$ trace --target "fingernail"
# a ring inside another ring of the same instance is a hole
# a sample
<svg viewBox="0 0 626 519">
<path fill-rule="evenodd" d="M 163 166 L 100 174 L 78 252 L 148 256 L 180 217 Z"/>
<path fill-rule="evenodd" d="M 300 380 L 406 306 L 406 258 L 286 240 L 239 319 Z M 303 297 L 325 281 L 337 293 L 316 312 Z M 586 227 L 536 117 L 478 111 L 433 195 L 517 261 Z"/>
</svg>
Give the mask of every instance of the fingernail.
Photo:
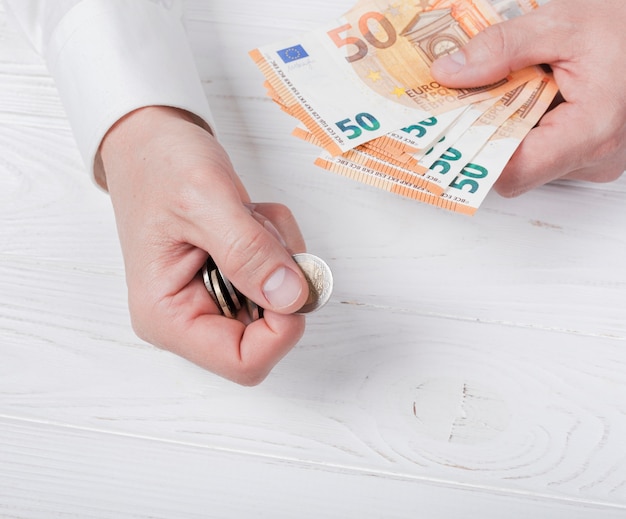
<svg viewBox="0 0 626 519">
<path fill-rule="evenodd" d="M 267 279 L 263 287 L 263 291 L 266 298 L 273 308 L 280 309 L 288 306 L 295 302 L 300 295 L 301 290 L 301 284 L 300 279 L 294 271 L 285 267 L 280 267 Z"/>
<path fill-rule="evenodd" d="M 268 220 L 267 219 L 264 223 L 264 228 L 271 234 L 280 242 L 283 247 L 286 247 L 287 245 L 285 241 L 280 234 L 276 227 Z"/>
<path fill-rule="evenodd" d="M 441 57 L 434 62 L 433 67 L 437 67 L 438 72 L 442 72 L 445 74 L 456 74 L 464 67 L 466 63 L 466 59 L 465 54 L 459 50 L 449 54 Z"/>
</svg>

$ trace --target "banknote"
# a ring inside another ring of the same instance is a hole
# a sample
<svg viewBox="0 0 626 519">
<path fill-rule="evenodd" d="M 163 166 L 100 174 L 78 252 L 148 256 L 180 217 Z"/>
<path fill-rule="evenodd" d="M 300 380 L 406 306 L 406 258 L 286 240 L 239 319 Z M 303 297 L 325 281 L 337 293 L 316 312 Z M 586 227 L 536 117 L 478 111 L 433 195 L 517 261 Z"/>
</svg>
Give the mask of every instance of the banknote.
<svg viewBox="0 0 626 519">
<path fill-rule="evenodd" d="M 555 81 L 541 67 L 530 67 L 513 73 L 494 84 L 468 89 L 452 89 L 439 84 L 430 76 L 430 66 L 435 59 L 458 49 L 484 28 L 535 9 L 548 0 L 359 0 L 352 9 L 318 29 L 254 49 L 250 54 L 264 76 L 267 93 L 285 113 L 300 121 L 292 134 L 325 150 L 314 163 L 321 167 L 398 194 L 465 214 L 474 213 L 523 138 L 546 110 L 556 93 Z"/>
<path fill-rule="evenodd" d="M 260 47 L 249 53 L 264 75 L 284 110 L 300 120 L 319 140 L 324 148 L 335 155 L 414 123 L 487 98 L 498 98 L 519 85 L 537 77 L 538 71 L 534 66 L 513 73 L 494 84 L 465 89 L 446 88 L 430 76 L 430 66 L 435 59 L 460 47 L 481 30 L 503 20 L 489 0 L 360 0 L 353 8 L 340 17 L 315 30 Z"/>
<path fill-rule="evenodd" d="M 388 155 L 399 158 L 403 156 L 415 157 L 424 153 L 431 148 L 460 117 L 469 107 L 464 106 L 423 120 L 417 121 L 398 130 L 364 143 L 364 147 Z"/>
<path fill-rule="evenodd" d="M 453 126 L 458 129 L 460 125 L 465 123 L 469 124 L 467 112 L 471 112 L 472 121 L 480 116 L 482 111 L 474 109 L 471 105 L 450 111 L 437 116 L 433 116 L 421 121 L 416 122 L 384 136 L 374 139 L 356 147 L 355 150 L 360 150 L 396 165 L 423 171 L 424 167 L 419 164 L 419 160 L 441 140 Z M 303 125 L 299 125 L 293 130 L 292 135 L 311 143 L 319 147 L 323 147 L 321 141 Z M 485 109 L 491 106 L 491 100 L 486 100 L 483 104 Z"/>
<path fill-rule="evenodd" d="M 418 151 L 406 158 L 376 150 L 366 144 L 337 156 L 337 161 L 329 161 L 323 154 L 321 160 L 315 163 L 323 167 L 334 164 L 334 170 L 344 168 L 349 171 L 353 168 L 353 164 L 358 164 L 385 174 L 393 180 L 406 182 L 438 196 L 443 195 L 447 187 L 452 184 L 467 164 L 501 127 L 510 128 L 509 119 L 523 106 L 527 106 L 532 100 L 536 106 L 543 106 L 554 96 L 554 89 L 545 86 L 553 84 L 546 75 L 518 87 L 495 101 L 487 99 L 470 106 L 448 126 L 445 134 L 425 153 Z M 312 134 L 302 127 L 297 127 L 293 134 L 313 144 L 320 146 L 319 142 Z M 542 103 L 537 103 L 537 98 L 543 99 Z"/>
<path fill-rule="evenodd" d="M 500 174 L 513 154 L 529 131 L 534 127 L 545 112 L 558 91 L 556 83 L 551 76 L 545 76 L 540 82 L 535 83 L 533 92 L 526 102 L 508 119 L 500 126 L 494 134 L 472 159 L 463 168 L 461 172 L 448 187 L 443 197 L 458 203 L 456 210 L 466 214 L 474 214 L 498 178 Z"/>
<path fill-rule="evenodd" d="M 542 84 L 543 78 L 538 78 L 522 85 L 507 93 L 489 107 L 457 138 L 453 140 L 452 129 L 436 145 L 445 147 L 445 151 L 439 154 L 435 152 L 435 148 L 421 159 L 418 164 L 429 169 L 423 172 L 428 181 L 426 188 L 434 194 L 441 195 L 468 162 L 500 127 L 524 104 L 530 99 L 539 84 Z"/>
<path fill-rule="evenodd" d="M 394 193 L 452 211 L 472 216 L 479 207 L 524 137 L 535 125 L 548 108 L 558 89 L 554 79 L 547 75 L 532 84 L 533 89 L 518 109 L 497 128 L 493 134 L 468 162 L 464 162 L 460 171 L 440 195 L 435 195 L 429 187 L 428 178 L 406 169 L 391 166 L 383 161 L 379 164 L 370 156 L 368 160 L 358 154 L 358 150 L 353 150 L 340 156 L 333 156 L 324 151 L 316 161 L 316 165 L 339 174 Z"/>
</svg>

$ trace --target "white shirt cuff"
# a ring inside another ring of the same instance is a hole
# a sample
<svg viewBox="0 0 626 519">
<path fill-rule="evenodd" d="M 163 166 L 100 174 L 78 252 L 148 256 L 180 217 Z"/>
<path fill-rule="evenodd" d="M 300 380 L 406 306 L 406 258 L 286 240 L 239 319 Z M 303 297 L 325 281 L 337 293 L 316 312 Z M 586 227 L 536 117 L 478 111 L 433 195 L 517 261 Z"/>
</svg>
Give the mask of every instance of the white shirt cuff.
<svg viewBox="0 0 626 519">
<path fill-rule="evenodd" d="M 104 135 L 123 116 L 138 108 L 156 105 L 169 106 L 186 110 L 201 118 L 209 127 L 214 127 L 211 114 L 181 20 L 166 9 L 154 2 L 143 0 L 85 0 L 71 9 L 57 26 L 45 50 L 45 56 L 50 72 L 54 78 L 79 148 L 86 163 L 93 173 L 95 158 Z"/>
</svg>

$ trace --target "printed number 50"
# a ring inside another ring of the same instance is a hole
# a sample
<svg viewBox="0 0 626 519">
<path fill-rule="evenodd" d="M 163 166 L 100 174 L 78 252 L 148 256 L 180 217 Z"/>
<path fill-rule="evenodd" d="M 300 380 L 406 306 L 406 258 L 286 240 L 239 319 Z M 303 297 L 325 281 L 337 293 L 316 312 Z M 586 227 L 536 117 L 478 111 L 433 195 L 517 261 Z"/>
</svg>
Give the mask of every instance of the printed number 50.
<svg viewBox="0 0 626 519">
<path fill-rule="evenodd" d="M 397 34 L 395 29 L 386 17 L 380 13 L 376 12 L 367 12 L 361 16 L 358 22 L 359 31 L 365 40 L 374 47 L 380 49 L 384 49 L 393 45 L 397 39 Z M 356 48 L 354 53 L 344 57 L 349 63 L 360 60 L 368 54 L 368 48 L 367 43 L 355 36 L 349 36 L 343 37 L 341 34 L 352 29 L 352 24 L 346 24 L 326 32 L 338 49 L 347 45 L 352 45 Z M 380 27 L 385 34 L 386 39 L 381 40 L 370 28 L 370 22 Z"/>
<path fill-rule="evenodd" d="M 336 123 L 337 126 L 343 133 L 352 132 L 347 135 L 348 139 L 353 139 L 357 138 L 361 135 L 363 130 L 370 131 L 377 131 L 380 127 L 380 122 L 375 117 L 368 113 L 360 113 L 355 116 L 354 121 L 355 125 L 350 118 L 345 119 Z"/>
</svg>

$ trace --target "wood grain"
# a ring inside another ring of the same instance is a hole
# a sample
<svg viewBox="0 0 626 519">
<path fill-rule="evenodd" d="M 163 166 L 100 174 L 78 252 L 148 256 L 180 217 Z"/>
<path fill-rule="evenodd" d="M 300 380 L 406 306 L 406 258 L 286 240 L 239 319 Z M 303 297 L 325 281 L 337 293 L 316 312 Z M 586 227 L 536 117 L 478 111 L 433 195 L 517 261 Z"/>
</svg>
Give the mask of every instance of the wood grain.
<svg viewBox="0 0 626 519">
<path fill-rule="evenodd" d="M 245 53 L 257 46 L 332 18 L 352 2 L 306 1 L 288 6 L 271 2 L 260 11 L 254 2 L 187 1 L 187 28 L 221 138 L 254 200 L 283 202 L 294 210 L 311 251 L 327 259 L 335 275 L 335 293 L 327 308 L 309 317 L 306 336 L 259 388 L 240 388 L 138 340 L 131 331 L 127 310 L 123 267 L 109 199 L 93 185 L 82 165 L 52 83 L 39 57 L 30 50 L 0 10 L 0 499 L 0 517 L 37 518 L 64 517 L 404 517 L 617 518 L 626 517 L 626 325 L 626 203 L 626 178 L 605 186 L 560 181 L 510 201 L 491 194 L 474 218 L 461 217 L 364 186 L 312 166 L 317 150 L 289 136 L 294 122 L 265 98 L 262 79 Z"/>
</svg>

